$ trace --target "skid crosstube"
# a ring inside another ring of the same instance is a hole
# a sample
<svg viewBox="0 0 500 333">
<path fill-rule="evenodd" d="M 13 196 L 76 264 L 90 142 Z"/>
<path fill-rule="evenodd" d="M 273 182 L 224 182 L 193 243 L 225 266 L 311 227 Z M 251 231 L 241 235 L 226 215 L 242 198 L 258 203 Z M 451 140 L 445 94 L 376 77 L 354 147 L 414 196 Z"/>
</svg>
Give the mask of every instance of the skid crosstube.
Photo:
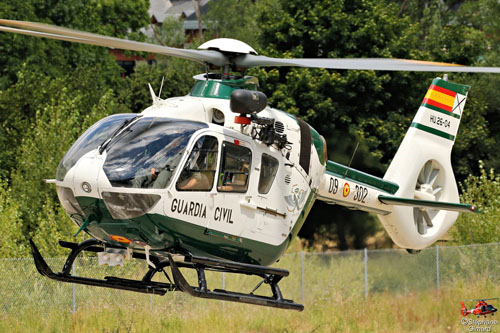
<svg viewBox="0 0 500 333">
<path fill-rule="evenodd" d="M 300 311 L 304 309 L 303 305 L 295 303 L 291 300 L 283 298 L 278 284 L 281 279 L 289 275 L 287 270 L 262 266 L 189 255 L 185 256 L 172 255 L 169 253 L 165 253 L 166 258 L 155 256 L 149 256 L 155 267 L 149 267 L 149 269 L 141 280 L 133 280 L 114 277 L 106 277 L 102 280 L 71 275 L 71 270 L 74 260 L 82 251 L 99 252 L 104 251 L 102 243 L 94 239 L 89 239 L 78 244 L 60 241 L 61 246 L 72 250 L 67 259 L 61 273 L 54 273 L 42 257 L 34 242 L 30 240 L 31 248 L 37 270 L 44 276 L 58 281 L 146 293 L 163 295 L 168 291 L 181 291 L 195 297 L 251 304 Z M 218 289 L 208 290 L 205 275 L 205 270 L 258 276 L 263 279 L 251 293 L 243 293 Z M 191 286 L 181 272 L 180 268 L 196 269 L 198 277 L 198 286 Z M 255 295 L 253 292 L 263 283 L 270 285 L 272 296 Z M 170 283 L 163 283 L 152 281 L 153 276 L 159 272 L 164 272 Z M 146 260 L 146 255 L 139 253 L 133 253 L 133 257 L 137 259 Z M 164 270 L 165 267 L 170 267 L 173 278 L 173 283 Z"/>
</svg>

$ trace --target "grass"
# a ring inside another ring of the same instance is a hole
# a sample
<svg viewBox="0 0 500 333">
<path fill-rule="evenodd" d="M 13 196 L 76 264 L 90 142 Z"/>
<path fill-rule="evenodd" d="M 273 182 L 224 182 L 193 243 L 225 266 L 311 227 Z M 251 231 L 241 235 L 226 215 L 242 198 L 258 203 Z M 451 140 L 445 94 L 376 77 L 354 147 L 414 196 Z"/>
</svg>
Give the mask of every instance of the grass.
<svg viewBox="0 0 500 333">
<path fill-rule="evenodd" d="M 402 251 L 368 251 L 368 299 L 364 298 L 364 278 L 363 251 L 352 251 L 333 254 L 305 254 L 304 269 L 305 310 L 300 312 L 194 298 L 182 293 L 170 293 L 162 297 L 79 285 L 75 286 L 76 312 L 72 312 L 72 285 L 54 282 L 38 275 L 30 259 L 0 261 L 0 332 L 260 332 L 436 332 L 465 332 L 468 327 L 461 326 L 460 303 L 461 299 L 491 298 L 500 295 L 500 265 L 500 247 L 495 244 L 473 247 L 444 247 L 439 249 L 440 275 L 440 291 L 436 292 L 436 248 L 428 249 L 413 257 Z M 301 303 L 301 253 L 285 255 L 276 266 L 288 269 L 291 273 L 280 284 L 285 297 Z M 95 259 L 80 259 L 75 270 L 85 276 L 97 277 L 111 274 L 139 279 L 146 268 L 142 263 L 131 262 L 122 268 L 95 267 Z M 260 280 L 246 276 L 240 277 L 225 274 L 225 287 L 230 290 L 249 291 Z M 220 274 L 206 272 L 210 289 L 221 287 L 222 282 Z M 60 269 L 64 260 L 48 261 L 56 272 Z M 193 285 L 196 277 L 192 274 L 187 274 Z M 270 294 L 268 289 L 264 289 L 263 294 Z M 498 308 L 497 301 L 491 301 Z"/>
<path fill-rule="evenodd" d="M 398 332 L 402 331 L 421 332 L 462 332 L 466 330 L 461 324 L 460 303 L 461 298 L 490 297 L 499 293 L 500 288 L 486 279 L 480 279 L 471 283 L 459 281 L 437 292 L 432 290 L 396 295 L 385 292 L 373 294 L 368 299 L 330 298 L 319 297 L 306 302 L 306 309 L 302 312 L 288 311 L 226 302 L 224 306 L 218 301 L 188 299 L 182 295 L 166 306 L 157 307 L 151 312 L 147 305 L 129 304 L 125 302 L 111 306 L 106 304 L 96 304 L 81 308 L 76 313 L 54 309 L 47 311 L 42 308 L 21 313 L 13 313 L 9 315 L 0 315 L 0 332 L 260 332 Z"/>
</svg>

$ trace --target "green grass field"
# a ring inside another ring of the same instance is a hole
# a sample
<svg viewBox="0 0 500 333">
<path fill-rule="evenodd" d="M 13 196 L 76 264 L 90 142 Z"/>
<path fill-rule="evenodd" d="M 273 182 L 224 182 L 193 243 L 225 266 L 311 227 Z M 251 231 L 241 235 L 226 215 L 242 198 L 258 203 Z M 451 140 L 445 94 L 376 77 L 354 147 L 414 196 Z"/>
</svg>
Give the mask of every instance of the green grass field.
<svg viewBox="0 0 500 333">
<path fill-rule="evenodd" d="M 459 282 L 442 289 L 438 293 L 434 290 L 411 292 L 406 295 L 395 295 L 385 292 L 373 294 L 366 300 L 362 298 L 344 298 L 339 295 L 327 297 L 318 297 L 305 303 L 306 309 L 302 312 L 283 310 L 231 303 L 222 304 L 218 301 L 185 299 L 184 295 L 175 295 L 176 301 L 165 307 L 157 307 L 151 312 L 147 304 L 141 306 L 124 303 L 119 305 L 95 304 L 80 308 L 73 314 L 70 309 L 63 311 L 54 309 L 47 311 L 42 308 L 0 316 L 0 332 L 7 332 L 337 332 L 399 332 L 403 331 L 422 332 L 465 332 L 469 327 L 461 325 L 460 302 L 461 298 L 488 297 L 499 294 L 500 288 L 486 279 L 480 279 L 473 282 Z M 492 331 L 500 331 L 500 326 L 492 325 Z"/>
<path fill-rule="evenodd" d="M 95 287 L 75 286 L 76 312 L 72 312 L 73 285 L 58 283 L 42 277 L 37 273 L 31 259 L 0 261 L 0 332 L 338 332 L 466 332 L 471 327 L 461 324 L 460 303 L 461 299 L 490 298 L 500 296 L 500 246 L 496 244 L 480 246 L 439 248 L 440 290 L 436 291 L 436 248 L 430 248 L 417 255 L 408 255 L 405 251 L 385 250 L 368 252 L 368 298 L 365 300 L 363 252 L 358 251 L 330 254 L 305 254 L 304 267 L 304 312 L 299 312 L 210 300 L 196 299 L 178 292 L 159 297 Z M 84 276 L 100 277 L 110 274 L 139 279 L 146 268 L 144 264 L 131 262 L 122 268 L 96 267 L 94 259 L 84 258 L 77 262 L 76 272 Z M 280 283 L 284 296 L 301 303 L 301 254 L 286 254 L 276 266 L 288 269 L 291 274 Z M 251 277 L 239 277 L 226 274 L 225 289 L 249 292 L 259 280 Z M 220 273 L 206 272 L 210 289 L 220 288 L 222 283 Z M 65 260 L 53 259 L 48 262 L 56 272 Z M 500 331 L 500 326 L 492 325 L 491 331 Z M 193 285 L 195 275 L 187 273 Z M 498 301 L 491 301 L 495 307 L 499 307 Z M 475 302 L 468 302 L 467 306 L 472 307 Z M 271 294 L 265 288 L 263 294 Z"/>
</svg>

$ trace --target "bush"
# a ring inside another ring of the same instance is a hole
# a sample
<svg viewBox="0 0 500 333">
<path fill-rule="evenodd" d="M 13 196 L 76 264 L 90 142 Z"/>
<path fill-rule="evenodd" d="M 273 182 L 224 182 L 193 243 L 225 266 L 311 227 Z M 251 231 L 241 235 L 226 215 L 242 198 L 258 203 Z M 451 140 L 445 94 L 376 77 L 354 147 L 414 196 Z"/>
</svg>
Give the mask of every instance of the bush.
<svg viewBox="0 0 500 333">
<path fill-rule="evenodd" d="M 92 108 L 86 103 L 83 91 L 72 91 L 64 87 L 44 106 L 37 110 L 35 120 L 31 126 L 26 132 L 17 150 L 16 166 L 12 172 L 9 185 L 5 182 L 1 184 L 0 193 L 0 233 L 9 239 L 4 243 L 2 237 L 2 248 L 0 252 L 0 256 L 18 256 L 29 247 L 27 243 L 27 238 L 34 238 L 44 252 L 49 255 L 58 255 L 61 251 L 56 242 L 62 238 L 68 238 L 76 232 L 76 228 L 60 206 L 54 186 L 43 182 L 44 179 L 55 178 L 57 166 L 64 154 L 78 137 L 89 127 L 98 120 L 112 113 L 116 112 L 119 108 L 115 102 L 112 91 L 107 91 L 102 94 L 98 102 Z"/>
<path fill-rule="evenodd" d="M 500 176 L 495 174 L 494 169 L 485 170 L 483 162 L 480 161 L 479 166 L 480 172 L 480 176 L 470 175 L 460 186 L 462 191 L 461 202 L 468 203 L 476 205 L 479 213 L 460 214 L 459 218 L 450 232 L 454 240 L 460 244 L 485 243 L 500 242 L 500 230 L 499 226 L 500 216 Z"/>
</svg>

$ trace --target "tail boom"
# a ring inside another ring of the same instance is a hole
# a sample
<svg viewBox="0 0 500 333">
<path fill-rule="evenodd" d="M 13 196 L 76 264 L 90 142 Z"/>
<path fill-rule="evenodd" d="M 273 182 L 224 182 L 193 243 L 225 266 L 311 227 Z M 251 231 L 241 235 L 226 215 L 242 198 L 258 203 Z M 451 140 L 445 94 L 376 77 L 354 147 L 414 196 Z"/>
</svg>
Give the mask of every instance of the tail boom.
<svg viewBox="0 0 500 333">
<path fill-rule="evenodd" d="M 459 203 L 458 190 L 451 164 L 451 152 L 458 130 L 469 86 L 452 83 L 438 78 L 433 81 L 426 94 L 417 113 L 383 179 L 369 175 L 328 160 L 324 176 L 318 190 L 318 199 L 331 204 L 338 204 L 353 209 L 376 213 L 391 238 L 399 247 L 417 250 L 429 246 L 441 237 L 457 219 L 459 212 L 476 212 L 475 206 Z"/>
</svg>

